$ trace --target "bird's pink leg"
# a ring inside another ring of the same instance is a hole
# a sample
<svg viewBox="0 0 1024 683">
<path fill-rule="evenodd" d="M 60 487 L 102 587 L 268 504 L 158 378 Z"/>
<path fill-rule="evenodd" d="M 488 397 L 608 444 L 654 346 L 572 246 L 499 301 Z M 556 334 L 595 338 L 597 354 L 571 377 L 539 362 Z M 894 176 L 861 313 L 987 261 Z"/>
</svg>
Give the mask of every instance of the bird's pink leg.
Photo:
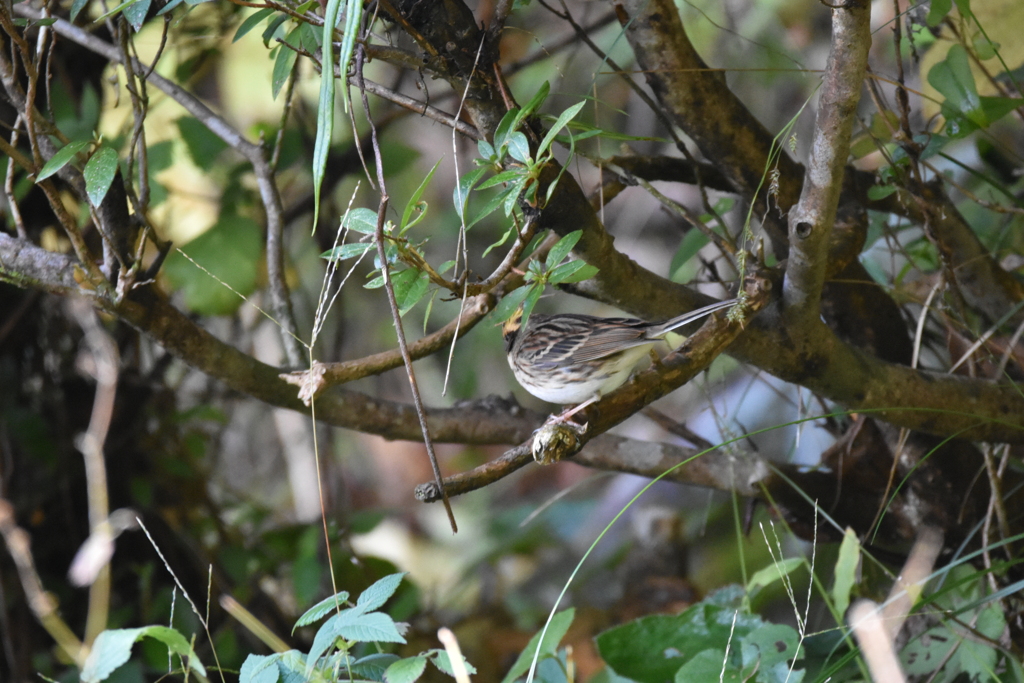
<svg viewBox="0 0 1024 683">
<path fill-rule="evenodd" d="M 584 402 L 579 404 L 572 408 L 568 408 L 558 415 L 552 415 L 546 420 L 546 424 L 561 423 L 570 422 L 570 418 L 583 409 L 596 402 L 602 397 L 598 394 L 597 394 Z"/>
</svg>

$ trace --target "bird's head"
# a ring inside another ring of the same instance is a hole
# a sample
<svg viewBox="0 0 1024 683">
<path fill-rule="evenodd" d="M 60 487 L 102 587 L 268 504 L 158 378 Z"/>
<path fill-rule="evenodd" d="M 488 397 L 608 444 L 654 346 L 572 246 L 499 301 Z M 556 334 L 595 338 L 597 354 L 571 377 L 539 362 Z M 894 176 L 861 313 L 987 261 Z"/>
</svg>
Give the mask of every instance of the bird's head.
<svg viewBox="0 0 1024 683">
<path fill-rule="evenodd" d="M 523 307 L 521 304 L 512 315 L 501 325 L 502 329 L 502 334 L 506 345 L 506 349 L 510 350 L 514 344 L 522 325 Z"/>
</svg>

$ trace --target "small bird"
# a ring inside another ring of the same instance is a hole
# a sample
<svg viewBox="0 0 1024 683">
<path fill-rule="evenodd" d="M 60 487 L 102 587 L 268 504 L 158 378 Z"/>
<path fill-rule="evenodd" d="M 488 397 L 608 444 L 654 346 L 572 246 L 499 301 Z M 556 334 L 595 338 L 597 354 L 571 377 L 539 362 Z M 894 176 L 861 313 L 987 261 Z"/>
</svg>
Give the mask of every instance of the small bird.
<svg viewBox="0 0 1024 683">
<path fill-rule="evenodd" d="M 604 318 L 580 314 L 530 315 L 526 328 L 522 329 L 522 306 L 503 325 L 502 330 L 509 364 L 518 382 L 533 395 L 545 401 L 562 405 L 581 404 L 557 417 L 556 421 L 565 421 L 573 414 L 623 384 L 629 377 L 636 363 L 670 331 L 735 304 L 738 300 L 732 299 L 709 305 L 663 322 L 653 323 L 631 318 Z"/>
</svg>

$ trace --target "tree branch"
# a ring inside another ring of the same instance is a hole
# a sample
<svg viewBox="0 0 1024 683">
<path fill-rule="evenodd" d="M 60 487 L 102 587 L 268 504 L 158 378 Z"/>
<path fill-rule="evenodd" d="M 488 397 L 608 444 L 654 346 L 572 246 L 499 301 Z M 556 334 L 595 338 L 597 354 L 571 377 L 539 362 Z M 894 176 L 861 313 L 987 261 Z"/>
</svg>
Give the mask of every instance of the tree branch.
<svg viewBox="0 0 1024 683">
<path fill-rule="evenodd" d="M 869 4 L 864 0 L 848 0 L 844 5 L 832 9 L 832 46 L 821 91 L 810 158 L 806 168 L 800 199 L 789 215 L 789 256 L 783 290 L 783 301 L 787 318 L 809 326 L 820 320 L 820 300 L 828 264 L 829 240 L 836 217 L 850 145 L 850 140 L 871 45 Z"/>
<path fill-rule="evenodd" d="M 708 67 L 688 40 L 675 4 L 670 0 L 621 0 L 620 22 L 649 86 L 674 123 L 693 139 L 707 159 L 713 159 L 716 166 L 729 180 L 734 190 L 762 208 L 765 228 L 780 259 L 787 253 L 785 224 L 772 212 L 767 212 L 767 175 L 772 165 L 773 136 L 727 87 L 723 73 Z M 775 200 L 781 212 L 785 214 L 796 201 L 800 190 L 800 167 L 784 151 L 780 151 L 776 165 L 780 172 L 779 190 Z"/>
</svg>

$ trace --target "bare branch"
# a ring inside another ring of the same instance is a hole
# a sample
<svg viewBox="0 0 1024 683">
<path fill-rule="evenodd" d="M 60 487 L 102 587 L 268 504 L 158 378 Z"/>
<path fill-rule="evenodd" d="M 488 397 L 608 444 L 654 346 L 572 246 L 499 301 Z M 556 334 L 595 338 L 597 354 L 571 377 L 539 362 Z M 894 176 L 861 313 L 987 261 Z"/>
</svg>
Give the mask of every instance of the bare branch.
<svg viewBox="0 0 1024 683">
<path fill-rule="evenodd" d="M 833 27 L 832 46 L 821 91 L 810 160 L 807 166 L 800 199 L 790 214 L 789 242 L 790 248 L 783 291 L 785 314 L 788 319 L 799 319 L 808 325 L 820 319 L 820 300 L 828 263 L 829 239 L 836 217 L 850 145 L 850 140 L 867 64 L 868 53 L 871 42 L 869 4 L 864 0 L 851 0 L 832 10 Z"/>
</svg>

